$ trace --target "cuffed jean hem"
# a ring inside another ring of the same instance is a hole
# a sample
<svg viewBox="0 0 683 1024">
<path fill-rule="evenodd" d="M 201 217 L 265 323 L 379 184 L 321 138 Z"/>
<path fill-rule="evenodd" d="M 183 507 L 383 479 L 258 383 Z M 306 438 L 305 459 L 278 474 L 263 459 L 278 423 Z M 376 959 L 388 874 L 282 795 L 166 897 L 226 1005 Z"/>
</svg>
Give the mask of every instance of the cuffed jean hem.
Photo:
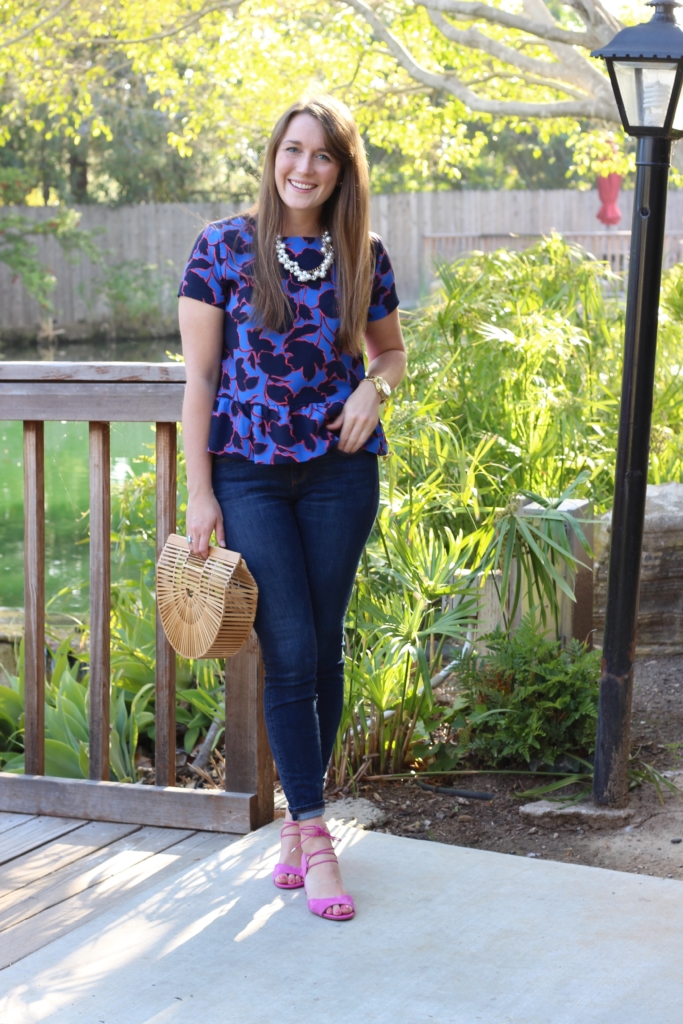
<svg viewBox="0 0 683 1024">
<path fill-rule="evenodd" d="M 325 808 L 324 803 L 321 807 L 314 809 L 310 809 L 299 812 L 290 812 L 294 821 L 302 821 L 324 815 Z"/>
</svg>

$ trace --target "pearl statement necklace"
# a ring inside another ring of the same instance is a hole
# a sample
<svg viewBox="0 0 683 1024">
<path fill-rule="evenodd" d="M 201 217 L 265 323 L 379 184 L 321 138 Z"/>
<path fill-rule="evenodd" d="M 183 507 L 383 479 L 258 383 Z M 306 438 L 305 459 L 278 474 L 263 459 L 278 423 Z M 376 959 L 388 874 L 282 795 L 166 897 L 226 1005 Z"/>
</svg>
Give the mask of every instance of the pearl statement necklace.
<svg viewBox="0 0 683 1024">
<path fill-rule="evenodd" d="M 291 259 L 287 254 L 285 246 L 281 236 L 277 235 L 275 244 L 278 261 L 301 282 L 311 281 L 325 278 L 334 260 L 334 251 L 330 234 L 326 229 L 322 236 L 322 249 L 323 261 L 319 267 L 314 270 L 308 271 L 302 270 L 297 262 Z"/>
</svg>

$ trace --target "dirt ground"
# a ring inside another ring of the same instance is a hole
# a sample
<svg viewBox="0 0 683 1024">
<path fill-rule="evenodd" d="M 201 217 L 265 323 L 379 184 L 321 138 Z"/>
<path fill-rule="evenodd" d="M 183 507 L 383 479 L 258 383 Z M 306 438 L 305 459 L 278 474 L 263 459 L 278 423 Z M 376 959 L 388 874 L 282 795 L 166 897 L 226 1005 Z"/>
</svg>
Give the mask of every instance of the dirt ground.
<svg viewBox="0 0 683 1024">
<path fill-rule="evenodd" d="M 629 807 L 635 811 L 628 825 L 602 830 L 567 822 L 532 821 L 520 814 L 520 807 L 529 802 L 515 794 L 550 780 L 545 776 L 480 774 L 458 777 L 453 786 L 492 794 L 491 801 L 472 800 L 446 793 L 424 792 L 415 780 L 395 781 L 388 779 L 360 783 L 356 795 L 344 790 L 337 798 L 355 795 L 369 799 L 378 812 L 375 830 L 419 840 L 442 842 L 520 856 L 535 857 L 683 880 L 683 657 L 644 660 L 636 664 L 632 726 L 632 752 L 667 776 L 679 792 L 663 791 L 661 802 L 655 787 L 649 783 L 632 790 Z M 223 757 L 217 750 L 206 770 L 195 769 L 183 751 L 177 751 L 177 785 L 194 788 L 214 788 L 223 786 Z M 146 783 L 154 783 L 154 770 L 149 759 L 143 756 L 137 770 Z M 450 784 L 450 777 L 430 776 L 430 783 Z M 284 798 L 278 786 L 278 815 L 284 815 Z M 334 815 L 334 798 L 328 807 Z"/>
<path fill-rule="evenodd" d="M 520 856 L 536 857 L 683 880 L 683 657 L 641 661 L 636 665 L 632 734 L 633 753 L 640 750 L 640 758 L 668 775 L 681 793 L 675 796 L 664 791 L 662 804 L 653 785 L 646 784 L 632 791 L 629 805 L 635 812 L 629 825 L 613 829 L 592 829 L 565 822 L 533 822 L 520 815 L 520 806 L 527 802 L 512 795 L 530 787 L 529 776 L 499 775 L 460 776 L 455 785 L 464 789 L 490 792 L 494 799 L 486 802 L 421 791 L 414 781 L 372 782 L 359 786 L 358 795 L 371 799 L 387 818 L 375 830 L 417 839 L 466 846 Z M 446 782 L 432 777 L 431 782 Z"/>
</svg>

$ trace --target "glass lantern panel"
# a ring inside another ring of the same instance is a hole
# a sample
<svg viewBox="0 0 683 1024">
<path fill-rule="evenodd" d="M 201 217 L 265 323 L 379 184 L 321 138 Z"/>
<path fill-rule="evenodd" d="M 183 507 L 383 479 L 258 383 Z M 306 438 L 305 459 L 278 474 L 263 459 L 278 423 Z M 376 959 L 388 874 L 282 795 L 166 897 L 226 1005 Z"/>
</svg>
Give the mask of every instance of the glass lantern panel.
<svg viewBox="0 0 683 1024">
<path fill-rule="evenodd" d="M 676 111 L 675 111 L 672 127 L 674 131 L 683 131 L 683 89 L 680 90 Z"/>
<path fill-rule="evenodd" d="M 623 62 L 615 60 L 613 65 L 629 125 L 643 127 L 663 128 L 665 123 L 676 75 L 677 64 L 651 61 Z"/>
</svg>

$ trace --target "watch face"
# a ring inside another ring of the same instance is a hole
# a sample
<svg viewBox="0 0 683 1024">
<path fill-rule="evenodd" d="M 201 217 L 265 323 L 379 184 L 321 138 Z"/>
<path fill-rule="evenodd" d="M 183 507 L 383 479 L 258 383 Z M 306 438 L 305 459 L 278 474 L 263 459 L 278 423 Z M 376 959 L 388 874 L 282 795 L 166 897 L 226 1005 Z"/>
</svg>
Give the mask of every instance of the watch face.
<svg viewBox="0 0 683 1024">
<path fill-rule="evenodd" d="M 390 397 L 392 392 L 388 383 L 382 377 L 375 375 L 371 375 L 364 379 L 366 379 L 370 381 L 381 396 L 381 401 L 384 401 Z"/>
</svg>

